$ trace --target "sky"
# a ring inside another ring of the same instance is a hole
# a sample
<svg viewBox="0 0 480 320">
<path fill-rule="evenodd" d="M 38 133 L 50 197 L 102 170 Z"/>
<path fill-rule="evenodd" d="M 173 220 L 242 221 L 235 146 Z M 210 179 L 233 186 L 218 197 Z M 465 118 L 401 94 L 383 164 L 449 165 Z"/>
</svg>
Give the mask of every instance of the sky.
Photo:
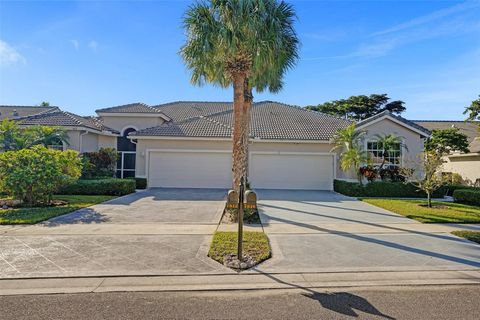
<svg viewBox="0 0 480 320">
<path fill-rule="evenodd" d="M 178 53 L 185 40 L 181 19 L 191 1 L 0 1 L 0 104 L 19 105 L 37 105 L 44 101 L 80 115 L 92 115 L 96 109 L 140 101 L 152 105 L 181 100 L 210 101 L 232 101 L 232 89 L 223 89 L 213 86 L 195 87 L 190 82 L 190 74 Z M 289 1 L 295 8 L 298 18 L 295 27 L 301 42 L 300 59 L 295 67 L 286 73 L 284 89 L 279 93 L 254 93 L 254 101 L 272 100 L 300 106 L 312 105 L 360 94 L 386 93 L 394 100 L 403 100 L 407 109 L 403 116 L 410 119 L 464 120 L 463 110 L 480 95 L 480 1 Z"/>
</svg>

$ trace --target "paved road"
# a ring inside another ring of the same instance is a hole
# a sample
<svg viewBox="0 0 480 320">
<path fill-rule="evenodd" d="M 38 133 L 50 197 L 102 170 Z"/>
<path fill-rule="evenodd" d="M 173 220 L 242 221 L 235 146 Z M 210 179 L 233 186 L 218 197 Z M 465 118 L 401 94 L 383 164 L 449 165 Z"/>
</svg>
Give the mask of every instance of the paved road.
<svg viewBox="0 0 480 320">
<path fill-rule="evenodd" d="M 308 272 L 352 270 L 435 270 L 480 268 L 480 247 L 476 244 L 451 235 L 445 228 L 426 225 L 360 201 L 332 192 L 302 191 L 260 190 L 259 195 L 259 209 L 265 232 L 269 235 L 273 250 L 273 258 L 258 267 L 262 272 Z"/>
<path fill-rule="evenodd" d="M 118 293 L 59 295 L 9 296 L 0 297 L 1 319 L 136 319 L 438 319 L 477 319 L 480 312 L 480 286 L 452 287 L 398 287 L 381 289 L 326 291 L 274 291 L 179 293 Z"/>
<path fill-rule="evenodd" d="M 220 219 L 224 203 L 225 190 L 211 189 L 151 189 L 115 199 L 56 218 L 35 226 L 0 226 L 0 278 L 15 278 L 57 276 L 128 275 L 153 274 L 191 274 L 225 272 L 233 272 L 206 257 L 211 236 L 215 230 Z"/>
</svg>

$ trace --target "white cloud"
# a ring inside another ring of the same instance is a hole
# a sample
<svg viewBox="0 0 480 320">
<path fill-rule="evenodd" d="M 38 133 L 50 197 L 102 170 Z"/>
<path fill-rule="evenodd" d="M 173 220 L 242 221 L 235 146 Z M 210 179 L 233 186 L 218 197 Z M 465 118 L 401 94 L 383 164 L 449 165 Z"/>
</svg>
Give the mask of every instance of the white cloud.
<svg viewBox="0 0 480 320">
<path fill-rule="evenodd" d="M 88 46 L 91 50 L 92 48 L 92 51 L 96 52 L 98 48 L 98 43 L 96 41 L 92 40 L 88 43 Z"/>
<path fill-rule="evenodd" d="M 450 7 L 430 13 L 431 14 L 424 15 L 386 29 L 371 34 L 371 36 L 378 36 L 392 33 L 401 31 L 415 27 L 432 22 L 436 20 L 444 18 L 454 14 L 462 12 L 470 9 L 475 8 L 480 6 L 480 2 L 476 1 L 469 1 Z"/>
<path fill-rule="evenodd" d="M 71 40 L 70 41 L 70 42 L 71 43 L 77 52 L 79 49 L 80 44 L 78 40 L 73 39 Z"/>
<path fill-rule="evenodd" d="M 26 62 L 25 58 L 14 48 L 4 41 L 0 40 L 0 65 L 1 67 L 14 65 L 19 64 L 25 64 Z"/>
</svg>

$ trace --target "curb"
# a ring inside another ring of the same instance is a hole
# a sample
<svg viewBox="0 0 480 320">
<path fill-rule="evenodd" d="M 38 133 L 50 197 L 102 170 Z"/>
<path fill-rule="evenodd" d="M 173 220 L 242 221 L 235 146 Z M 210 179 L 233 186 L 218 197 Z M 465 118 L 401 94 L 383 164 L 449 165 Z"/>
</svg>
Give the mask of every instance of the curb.
<svg viewBox="0 0 480 320">
<path fill-rule="evenodd" d="M 315 289 L 367 287 L 412 286 L 445 285 L 480 285 L 480 269 L 469 270 L 428 271 L 378 272 L 310 273 L 290 273 L 270 274 L 266 273 L 248 274 L 228 274 L 206 275 L 176 276 L 139 276 L 66 278 L 12 279 L 0 279 L 0 295 L 22 295 L 76 293 L 129 292 L 143 292 L 147 291 L 166 292 L 199 291 L 271 290 L 292 289 L 311 291 Z"/>
</svg>

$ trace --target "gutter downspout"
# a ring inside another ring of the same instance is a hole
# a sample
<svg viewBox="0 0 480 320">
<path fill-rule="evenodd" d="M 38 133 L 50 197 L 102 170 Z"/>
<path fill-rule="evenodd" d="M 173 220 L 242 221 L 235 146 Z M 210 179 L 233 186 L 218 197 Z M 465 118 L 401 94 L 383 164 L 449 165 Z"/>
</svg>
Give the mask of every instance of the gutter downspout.
<svg viewBox="0 0 480 320">
<path fill-rule="evenodd" d="M 83 142 L 83 136 L 88 134 L 88 131 L 83 132 L 85 133 L 80 133 L 79 136 L 79 152 L 82 153 L 84 152 L 82 152 Z"/>
</svg>

